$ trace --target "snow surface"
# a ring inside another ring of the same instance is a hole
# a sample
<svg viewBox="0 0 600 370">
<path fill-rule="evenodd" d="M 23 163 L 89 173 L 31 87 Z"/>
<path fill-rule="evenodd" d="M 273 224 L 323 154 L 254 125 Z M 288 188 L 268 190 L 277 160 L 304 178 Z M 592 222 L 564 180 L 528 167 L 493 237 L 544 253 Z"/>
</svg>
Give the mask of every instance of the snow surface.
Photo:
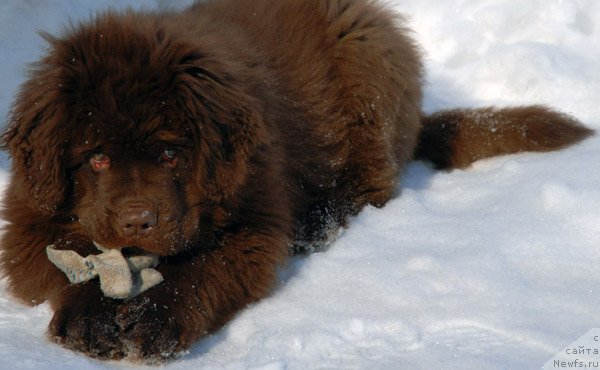
<svg viewBox="0 0 600 370">
<path fill-rule="evenodd" d="M 600 327 L 600 237 L 600 138 L 594 137 L 577 146 L 557 153 L 516 155 L 481 161 L 468 170 L 442 174 L 416 162 L 407 169 L 399 195 L 382 209 L 368 208 L 350 222 L 350 226 L 327 251 L 291 261 L 281 275 L 281 283 L 270 297 L 244 310 L 226 327 L 195 345 L 188 355 L 163 367 L 167 369 L 301 369 L 309 368 L 418 369 L 535 369 L 591 328 Z M 451 107 L 542 103 L 573 114 L 589 126 L 600 130 L 600 1 L 594 0 L 397 0 L 388 2 L 405 15 L 425 53 L 428 78 L 424 110 L 429 111 Z M 0 5 L 0 117 L 6 117 L 18 84 L 24 80 L 25 64 L 38 58 L 44 46 L 35 29 L 57 32 L 70 20 L 86 19 L 98 9 L 181 6 L 190 2 L 161 0 L 1 0 Z M 44 334 L 52 313 L 46 305 L 33 308 L 23 307 L 10 298 L 0 282 L 0 369 L 120 369 L 141 367 L 127 362 L 96 362 L 47 342 Z M 5 163 L 0 182 L 7 183 Z"/>
</svg>

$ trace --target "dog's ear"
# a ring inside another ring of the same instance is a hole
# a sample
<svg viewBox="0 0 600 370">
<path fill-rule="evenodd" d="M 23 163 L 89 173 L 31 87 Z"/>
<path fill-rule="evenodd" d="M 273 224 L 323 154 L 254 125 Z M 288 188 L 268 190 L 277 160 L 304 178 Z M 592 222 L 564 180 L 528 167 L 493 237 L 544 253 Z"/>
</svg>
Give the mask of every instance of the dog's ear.
<svg viewBox="0 0 600 370">
<path fill-rule="evenodd" d="M 62 106 L 56 96 L 57 92 L 58 80 L 51 70 L 39 67 L 31 71 L 30 78 L 22 87 L 12 109 L 7 128 L 2 136 L 2 148 L 10 153 L 12 160 L 11 196 L 15 198 L 6 201 L 18 201 L 35 211 L 43 215 L 52 216 L 64 200 L 67 185 L 63 159 L 65 136 L 68 130 L 64 125 L 64 114 Z"/>
<path fill-rule="evenodd" d="M 252 92 L 248 82 L 232 73 L 220 72 L 216 66 L 210 70 L 197 62 L 185 69 L 186 109 L 196 128 L 198 140 L 196 163 L 198 167 L 195 171 L 201 186 L 212 200 L 217 201 L 231 197 L 245 180 L 252 169 L 251 157 L 269 138 L 263 117 L 262 104 Z"/>
</svg>

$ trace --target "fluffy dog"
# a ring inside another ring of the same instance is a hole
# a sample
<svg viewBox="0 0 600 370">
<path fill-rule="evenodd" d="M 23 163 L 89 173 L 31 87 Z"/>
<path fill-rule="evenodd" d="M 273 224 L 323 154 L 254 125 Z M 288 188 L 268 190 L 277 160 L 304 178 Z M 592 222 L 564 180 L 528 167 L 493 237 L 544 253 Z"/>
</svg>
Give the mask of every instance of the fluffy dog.
<svg viewBox="0 0 600 370">
<path fill-rule="evenodd" d="M 49 301 L 55 313 L 49 327 L 49 338 L 67 347 L 98 358 L 138 358 L 157 362 L 186 350 L 199 338 L 219 328 L 243 307 L 267 295 L 276 282 L 276 269 L 291 252 L 307 252 L 324 243 L 330 233 L 367 204 L 382 206 L 391 198 L 404 165 L 414 157 L 430 160 L 439 168 L 465 167 L 478 158 L 527 150 L 549 151 L 574 143 L 592 133 L 573 119 L 543 107 L 446 111 L 427 117 L 421 114 L 422 65 L 417 48 L 396 16 L 375 1 L 341 0 L 212 0 L 177 13 L 130 12 L 102 14 L 93 21 L 76 26 L 60 37 L 45 36 L 51 46 L 20 90 L 3 140 L 12 158 L 12 175 L 5 199 L 4 218 L 9 222 L 1 241 L 1 263 L 12 293 L 28 305 Z M 93 243 L 131 256 L 144 252 L 160 256 L 159 270 L 165 281 L 128 301 L 104 297 L 96 280 L 74 285 L 46 258 L 46 246 L 77 251 L 82 256 L 98 253 Z"/>
</svg>

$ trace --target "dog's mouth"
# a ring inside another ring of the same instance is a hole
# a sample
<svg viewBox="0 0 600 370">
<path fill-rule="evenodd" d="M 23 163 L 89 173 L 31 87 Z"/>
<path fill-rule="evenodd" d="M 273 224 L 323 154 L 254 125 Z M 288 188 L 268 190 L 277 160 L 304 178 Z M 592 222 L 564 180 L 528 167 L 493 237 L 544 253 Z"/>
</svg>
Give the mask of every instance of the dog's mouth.
<svg viewBox="0 0 600 370">
<path fill-rule="evenodd" d="M 117 247 L 105 246 L 95 241 L 94 240 L 94 244 L 98 250 L 103 251 L 107 251 L 111 249 L 115 249 L 120 251 L 123 256 L 127 258 L 129 257 L 142 256 L 150 254 L 155 254 L 152 252 L 137 246 L 127 246 Z"/>
<path fill-rule="evenodd" d="M 100 241 L 95 241 L 94 244 L 102 250 L 102 248 L 119 250 L 125 257 L 129 257 L 141 255 L 151 254 L 165 257 L 174 255 L 179 253 L 187 247 L 187 244 L 183 240 L 180 244 L 176 243 L 164 243 L 149 241 L 146 243 L 135 243 L 135 241 L 129 240 L 122 241 L 118 240 L 104 240 Z"/>
<path fill-rule="evenodd" d="M 121 248 L 121 253 L 126 257 L 130 257 L 148 254 L 148 252 L 136 246 L 127 246 Z"/>
</svg>

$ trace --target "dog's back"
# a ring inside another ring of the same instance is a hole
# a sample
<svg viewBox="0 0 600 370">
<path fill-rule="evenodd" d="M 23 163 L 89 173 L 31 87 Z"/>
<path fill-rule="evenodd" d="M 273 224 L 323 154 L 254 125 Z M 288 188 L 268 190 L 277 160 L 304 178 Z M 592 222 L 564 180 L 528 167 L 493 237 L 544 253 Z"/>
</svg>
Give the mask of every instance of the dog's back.
<svg viewBox="0 0 600 370">
<path fill-rule="evenodd" d="M 466 167 L 475 160 L 496 155 L 526 151 L 546 151 L 558 149 L 587 137 L 592 131 L 582 126 L 572 118 L 544 107 L 526 107 L 502 109 L 452 110 L 427 116 L 421 113 L 422 87 L 422 67 L 419 53 L 398 15 L 373 1 L 333 0 L 260 0 L 249 2 L 242 0 L 224 0 L 198 4 L 191 10 L 196 16 L 208 13 L 221 21 L 225 20 L 247 37 L 248 48 L 257 53 L 275 81 L 273 89 L 280 100 L 271 109 L 276 110 L 277 128 L 287 154 L 285 159 L 293 188 L 298 190 L 296 200 L 296 241 L 302 251 L 328 237 L 326 224 L 336 225 L 343 224 L 345 217 L 360 210 L 366 204 L 382 205 L 391 198 L 403 166 L 414 157 L 430 161 L 438 168 Z"/>
</svg>

